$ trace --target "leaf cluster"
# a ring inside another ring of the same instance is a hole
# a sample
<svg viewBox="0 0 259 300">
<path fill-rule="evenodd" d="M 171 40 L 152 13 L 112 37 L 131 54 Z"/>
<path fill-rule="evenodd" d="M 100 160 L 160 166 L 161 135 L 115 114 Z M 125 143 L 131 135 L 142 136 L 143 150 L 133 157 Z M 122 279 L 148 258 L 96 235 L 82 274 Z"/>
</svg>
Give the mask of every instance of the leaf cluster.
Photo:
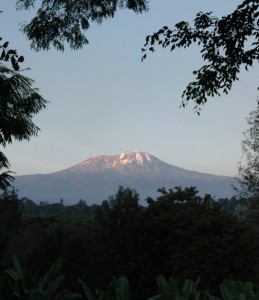
<svg viewBox="0 0 259 300">
<path fill-rule="evenodd" d="M 200 45 L 202 57 L 205 63 L 200 69 L 193 72 L 196 77 L 196 80 L 188 84 L 182 95 L 182 105 L 184 108 L 191 99 L 195 104 L 195 110 L 199 113 L 201 105 L 204 105 L 207 101 L 208 97 L 218 96 L 222 93 L 227 94 L 231 89 L 234 81 L 238 80 L 238 74 L 243 66 L 246 70 L 259 60 L 259 3 L 255 0 L 245 0 L 232 13 L 222 18 L 218 18 L 212 15 L 212 12 L 199 12 L 196 16 L 192 27 L 188 22 L 184 21 L 177 23 L 173 30 L 165 26 L 153 34 L 146 37 L 146 42 L 142 51 L 143 52 L 142 61 L 146 58 L 148 52 L 155 52 L 155 46 L 159 45 L 164 48 L 170 47 L 171 52 L 177 48 L 186 48 L 194 44 Z"/>
<path fill-rule="evenodd" d="M 41 97 L 37 90 L 32 87 L 33 82 L 34 81 L 9 69 L 3 65 L 0 65 L 0 84 L 1 88 L 0 101 L 0 126 L 1 130 L 0 135 L 0 144 L 5 147 L 7 143 L 12 143 L 13 139 L 20 141 L 23 140 L 29 140 L 31 136 L 37 135 L 39 128 L 32 122 L 32 117 L 42 109 L 46 107 L 47 101 Z"/>
<path fill-rule="evenodd" d="M 0 51 L 2 51 L 0 56 L 0 60 L 7 62 L 7 61 L 11 61 L 12 66 L 15 71 L 18 71 L 20 67 L 19 64 L 20 62 L 21 64 L 24 60 L 24 57 L 17 54 L 17 50 L 11 49 L 8 48 L 9 44 L 9 42 L 5 42 L 1 45 L 0 46 Z M 0 41 L 2 41 L 2 39 L 0 36 Z"/>
<path fill-rule="evenodd" d="M 16 5 L 17 9 L 30 9 L 37 3 L 41 4 L 35 17 L 28 23 L 22 26 L 22 30 L 31 42 L 31 47 L 36 50 L 48 50 L 52 46 L 58 50 L 63 51 L 65 43 L 68 43 L 71 49 L 78 49 L 89 43 L 88 39 L 85 36 L 84 31 L 89 29 L 91 21 L 100 24 L 106 19 L 114 17 L 115 12 L 119 9 L 127 8 L 137 13 L 141 13 L 148 10 L 147 0 L 82 0 L 78 1 L 70 0 L 17 0 Z"/>
<path fill-rule="evenodd" d="M 39 130 L 39 129 L 32 121 L 33 116 L 46 107 L 47 101 L 39 94 L 37 90 L 33 88 L 33 80 L 24 76 L 19 73 L 8 68 L 3 64 L 0 63 L 0 84 L 1 88 L 0 99 L 0 144 L 4 147 L 8 144 L 12 143 L 14 139 L 19 141 L 24 140 L 29 140 L 32 136 L 36 136 Z M 9 181 L 14 179 L 13 178 L 8 170 L 0 175 L 0 188 L 4 188 L 10 185 Z M 9 168 L 9 163 L 5 155 L 0 151 L 0 168 Z M 19 57 L 16 63 L 18 68 Z"/>
<path fill-rule="evenodd" d="M 22 269 L 16 256 L 12 255 L 13 268 L 3 269 L 0 275 L 0 299 L 29 300 L 57 300 L 76 299 L 99 300 L 131 300 L 131 292 L 128 279 L 124 275 L 118 278 L 114 277 L 110 283 L 103 289 L 97 289 L 94 294 L 83 280 L 79 278 L 78 281 L 82 288 L 82 293 L 74 293 L 61 288 L 61 284 L 64 278 L 62 275 L 58 275 L 63 260 L 59 257 L 47 273 L 41 278 L 32 277 L 26 270 Z M 209 291 L 204 289 L 200 290 L 198 286 L 200 282 L 200 276 L 195 280 L 185 279 L 181 284 L 174 276 L 170 276 L 167 281 L 165 276 L 161 274 L 156 277 L 157 293 L 146 300 L 201 300 L 257 300 L 259 296 L 259 290 L 249 281 L 242 281 L 226 279 L 219 284 L 220 297 L 216 297 Z"/>
<path fill-rule="evenodd" d="M 8 297 L 8 299 L 23 300 L 54 300 L 76 299 L 81 298 L 81 295 L 73 293 L 69 293 L 68 291 L 58 291 L 63 280 L 64 276 L 58 274 L 60 270 L 62 263 L 62 259 L 58 258 L 56 262 L 51 266 L 49 271 L 42 277 L 39 278 L 31 276 L 30 274 L 25 272 L 21 267 L 17 258 L 14 254 L 12 257 L 13 264 L 13 268 L 5 270 L 4 279 L 6 283 L 4 288 L 1 292 L 0 298 L 2 296 Z"/>
<path fill-rule="evenodd" d="M 256 110 L 252 111 L 247 119 L 247 123 L 249 127 L 243 134 L 244 137 L 242 143 L 243 160 L 239 163 L 239 171 L 237 180 L 239 185 L 236 189 L 240 196 L 244 196 L 250 198 L 258 199 L 259 195 L 259 104 Z"/>
</svg>

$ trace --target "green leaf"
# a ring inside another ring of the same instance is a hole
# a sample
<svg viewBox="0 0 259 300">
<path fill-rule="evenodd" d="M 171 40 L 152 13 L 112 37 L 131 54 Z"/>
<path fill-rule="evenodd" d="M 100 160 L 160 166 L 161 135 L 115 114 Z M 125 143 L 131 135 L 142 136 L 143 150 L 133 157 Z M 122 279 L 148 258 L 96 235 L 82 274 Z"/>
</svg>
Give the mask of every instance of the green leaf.
<svg viewBox="0 0 259 300">
<path fill-rule="evenodd" d="M 40 290 L 36 289 L 35 289 L 31 291 L 29 295 L 26 299 L 27 300 L 34 300 L 41 299 L 43 296 Z"/>
<path fill-rule="evenodd" d="M 168 287 L 168 283 L 165 278 L 161 273 L 160 276 L 159 274 L 156 278 L 156 281 L 158 288 L 159 293 L 162 294 L 166 294 L 167 289 Z"/>
<path fill-rule="evenodd" d="M 13 280 L 17 281 L 18 279 L 16 272 L 12 269 L 7 269 L 9 270 L 5 270 L 5 273 L 9 275 Z"/>
<path fill-rule="evenodd" d="M 222 300 L 219 298 L 214 296 L 207 292 L 205 292 L 205 294 L 208 298 L 210 300 Z"/>
<path fill-rule="evenodd" d="M 189 296 L 192 292 L 193 291 L 194 283 L 192 280 L 187 279 L 184 283 L 182 290 L 184 294 Z"/>
<path fill-rule="evenodd" d="M 252 283 L 250 282 L 245 282 L 244 287 L 244 293 L 246 300 L 253 299 L 255 298 L 255 294 L 253 290 L 254 287 Z"/>
<path fill-rule="evenodd" d="M 58 258 L 56 262 L 53 264 L 48 272 L 44 277 L 43 281 L 43 285 L 46 285 L 52 282 L 58 274 L 59 271 L 61 267 L 63 261 L 61 257 L 59 258 Z"/>
<path fill-rule="evenodd" d="M 79 277 L 78 282 L 82 285 L 82 289 L 83 287 L 85 297 L 89 300 L 96 300 L 96 299 L 93 295 L 89 287 L 87 287 L 83 280 L 82 281 Z"/>
<path fill-rule="evenodd" d="M 14 254 L 12 257 L 15 273 L 16 271 L 17 279 L 19 280 L 23 280 L 23 273 L 20 267 L 20 265 L 18 261 L 16 256 Z"/>
<path fill-rule="evenodd" d="M 229 288 L 227 288 L 225 283 L 221 283 L 220 286 L 221 296 L 222 294 L 223 300 L 233 300 L 233 299 L 228 289 Z"/>
<path fill-rule="evenodd" d="M 62 282 L 64 278 L 64 276 L 60 276 L 57 278 L 52 282 L 44 293 L 44 300 L 51 300 L 53 296 L 59 287 Z"/>
<path fill-rule="evenodd" d="M 128 279 L 126 277 L 122 276 L 116 282 L 116 295 L 119 296 L 120 300 L 130 300 L 130 292 Z"/>
</svg>

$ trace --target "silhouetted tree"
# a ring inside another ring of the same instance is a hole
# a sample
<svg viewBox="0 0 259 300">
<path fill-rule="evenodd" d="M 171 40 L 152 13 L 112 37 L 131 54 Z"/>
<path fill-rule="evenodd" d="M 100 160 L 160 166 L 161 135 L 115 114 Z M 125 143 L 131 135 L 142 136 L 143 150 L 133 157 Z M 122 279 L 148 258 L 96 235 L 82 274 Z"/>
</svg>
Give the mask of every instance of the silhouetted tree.
<svg viewBox="0 0 259 300">
<path fill-rule="evenodd" d="M 160 189 L 161 195 L 156 200 L 149 198 L 148 201 L 149 205 L 146 214 L 146 220 L 143 241 L 146 253 L 143 259 L 143 268 L 147 277 L 147 282 L 151 279 L 149 276 L 161 273 L 168 275 L 173 274 L 178 278 L 196 278 L 201 274 L 201 283 L 205 286 L 210 286 L 213 290 L 223 278 L 231 276 L 236 279 L 246 278 L 252 280 L 256 277 L 256 266 L 258 262 L 258 257 L 257 253 L 258 242 L 255 231 L 249 226 L 243 222 L 239 221 L 236 217 L 224 212 L 218 204 L 214 202 L 210 196 L 200 197 L 196 188 L 192 187 L 183 189 L 179 187 L 170 190 Z"/>
<path fill-rule="evenodd" d="M 165 48 L 169 46 L 171 51 L 177 48 L 186 47 L 196 43 L 202 47 L 201 51 L 202 57 L 206 64 L 192 73 L 196 76 L 196 80 L 190 83 L 182 94 L 182 104 L 184 108 L 191 99 L 195 104 L 195 109 L 199 115 L 201 105 L 207 102 L 208 97 L 218 95 L 229 92 L 234 81 L 238 80 L 238 74 L 242 67 L 248 68 L 258 61 L 259 55 L 259 4 L 257 0 L 245 0 L 230 14 L 221 18 L 214 17 L 212 12 L 200 12 L 196 15 L 193 27 L 187 21 L 182 21 L 176 24 L 175 28 L 171 29 L 165 26 L 153 34 L 146 37 L 146 42 L 144 46 L 142 59 L 145 59 L 148 51 L 154 52 L 157 44 Z M 31 42 L 31 47 L 36 50 L 47 50 L 52 46 L 57 49 L 63 51 L 66 42 L 74 50 L 82 47 L 89 42 L 84 34 L 92 22 L 102 23 L 105 19 L 114 17 L 116 11 L 121 8 L 128 8 L 137 13 L 148 11 L 148 0 L 142 0 L 94 0 L 72 1 L 62 0 L 58 1 L 26 0 L 18 0 L 15 6 L 19 9 L 31 9 L 37 4 L 39 8 L 34 18 L 21 28 Z"/>
<path fill-rule="evenodd" d="M 40 5 L 36 15 L 32 20 L 22 27 L 22 30 L 31 42 L 31 47 L 36 50 L 48 50 L 52 46 L 58 50 L 63 51 L 65 42 L 73 49 L 78 49 L 89 43 L 84 33 L 85 30 L 89 29 L 91 22 L 101 23 L 106 19 L 114 17 L 116 10 L 126 8 L 138 13 L 146 12 L 148 8 L 148 0 L 142 0 L 83 0 L 79 1 L 63 0 L 56 1 L 52 0 L 48 1 L 38 0 L 18 0 L 16 6 L 19 9 L 29 9 L 33 8 L 35 4 Z"/>
<path fill-rule="evenodd" d="M 18 230 L 21 224 L 22 211 L 20 206 L 18 197 L 17 193 L 13 188 L 12 190 L 6 189 L 0 196 L 0 221 L 1 219 L 0 226 L 0 256 L 5 250 L 6 246 L 7 246 L 10 239 Z"/>
<path fill-rule="evenodd" d="M 8 42 L 4 42 L 0 47 L 2 51 L 0 58 L 0 140 L 0 144 L 3 148 L 8 144 L 12 143 L 13 140 L 29 140 L 31 136 L 37 135 L 39 129 L 32 121 L 33 116 L 45 107 L 47 103 L 33 86 L 33 80 L 18 73 L 19 65 L 24 60 L 23 56 L 18 56 L 17 51 L 12 49 L 8 49 Z M 0 174 L 0 189 L 3 189 L 10 185 L 10 183 L 13 179 L 9 170 Z M 0 151 L 0 170 L 5 169 L 9 169 L 10 165 L 8 160 L 4 154 Z M 12 70 L 5 65 L 10 61 L 14 70 Z"/>
<path fill-rule="evenodd" d="M 244 66 L 246 70 L 254 64 L 258 62 L 259 56 L 259 2 L 256 0 L 245 0 L 230 14 L 221 18 L 217 18 L 210 12 L 200 12 L 196 15 L 193 26 L 185 21 L 178 22 L 172 29 L 165 26 L 153 34 L 146 37 L 146 42 L 144 46 L 142 59 L 145 59 L 148 51 L 155 52 L 155 46 L 159 45 L 172 51 L 178 48 L 186 48 L 193 44 L 197 44 L 201 46 L 201 54 L 205 64 L 200 69 L 193 72 L 197 79 L 190 83 L 184 91 L 182 95 L 182 105 L 184 108 L 191 99 L 195 104 L 195 110 L 199 113 L 201 105 L 205 104 L 209 96 L 219 96 L 221 92 L 228 94 L 234 81 L 238 80 L 238 74 Z"/>
<path fill-rule="evenodd" d="M 236 188 L 240 195 L 245 197 L 259 199 L 259 104 L 256 110 L 251 112 L 247 120 L 249 127 L 244 133 L 244 138 L 242 142 L 242 147 L 244 161 L 239 163 L 239 172 L 237 180 L 239 185 Z"/>
</svg>

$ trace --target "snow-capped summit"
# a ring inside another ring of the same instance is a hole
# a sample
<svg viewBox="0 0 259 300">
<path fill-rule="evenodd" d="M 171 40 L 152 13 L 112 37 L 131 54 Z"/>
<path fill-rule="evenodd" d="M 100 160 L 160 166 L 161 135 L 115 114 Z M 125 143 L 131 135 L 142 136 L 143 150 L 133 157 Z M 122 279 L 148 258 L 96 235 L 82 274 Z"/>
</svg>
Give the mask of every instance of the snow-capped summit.
<svg viewBox="0 0 259 300">
<path fill-rule="evenodd" d="M 148 161 L 149 163 L 151 160 L 151 156 L 150 154 L 138 151 L 133 151 L 135 152 L 124 152 L 119 156 L 120 160 L 120 163 L 124 165 L 125 164 L 130 164 L 134 162 L 138 163 L 139 164 L 143 164 Z"/>
<path fill-rule="evenodd" d="M 145 152 L 137 151 L 127 151 L 120 154 L 111 156 L 106 155 L 94 157 L 88 159 L 80 164 L 73 167 L 68 170 L 72 171 L 80 169 L 83 170 L 89 169 L 96 168 L 100 171 L 102 169 L 120 169 L 121 171 L 125 169 L 136 167 L 140 166 L 145 167 L 149 166 L 157 160 L 155 157 Z"/>
<path fill-rule="evenodd" d="M 171 188 L 178 186 L 186 187 L 189 186 L 196 186 L 202 194 L 209 193 L 218 197 L 227 197 L 232 196 L 231 177 L 219 176 L 192 171 L 171 165 L 145 152 L 137 151 L 127 151 L 120 154 L 111 156 L 107 155 L 98 156 L 90 158 L 70 168 L 49 174 L 17 176 L 15 182 L 15 188 L 19 189 L 19 195 L 27 197 L 37 202 L 42 201 L 57 201 L 62 197 L 66 204 L 76 203 L 80 199 L 85 199 L 88 204 L 99 203 L 115 193 L 119 185 L 136 189 L 140 194 L 142 201 L 148 196 L 155 197 L 157 189 L 162 187 Z"/>
</svg>

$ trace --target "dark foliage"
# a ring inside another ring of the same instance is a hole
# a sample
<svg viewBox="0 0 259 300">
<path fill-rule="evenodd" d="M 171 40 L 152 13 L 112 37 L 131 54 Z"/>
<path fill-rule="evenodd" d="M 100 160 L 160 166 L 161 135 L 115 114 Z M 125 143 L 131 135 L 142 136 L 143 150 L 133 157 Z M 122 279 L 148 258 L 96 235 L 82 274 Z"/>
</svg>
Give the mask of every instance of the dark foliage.
<svg viewBox="0 0 259 300">
<path fill-rule="evenodd" d="M 234 81 L 238 80 L 238 74 L 243 67 L 247 69 L 257 63 L 259 58 L 259 4 L 257 0 L 245 0 L 232 13 L 224 17 L 220 18 L 213 16 L 212 12 L 199 12 L 195 17 L 193 27 L 187 21 L 182 21 L 176 24 L 175 28 L 171 29 L 165 26 L 153 34 L 146 37 L 146 42 L 144 46 L 142 60 L 146 58 L 148 51 L 155 52 L 155 46 L 159 45 L 165 48 L 169 47 L 171 52 L 177 48 L 186 48 L 193 44 L 197 44 L 201 46 L 201 54 L 205 64 L 200 69 L 193 72 L 197 79 L 190 83 L 184 91 L 182 95 L 182 105 L 184 108 L 191 99 L 195 104 L 195 110 L 199 113 L 201 105 L 205 104 L 209 96 L 219 96 L 221 92 L 228 94 Z"/>
<path fill-rule="evenodd" d="M 20 68 L 19 64 L 23 62 L 24 61 L 24 57 L 17 54 L 17 50 L 8 48 L 9 44 L 8 40 L 1 45 L 0 46 L 1 53 L 0 58 L 0 60 L 6 62 L 11 61 L 12 66 L 15 71 L 18 71 Z M 0 36 L 0 41 L 2 41 L 2 39 Z"/>
<path fill-rule="evenodd" d="M 259 104 L 256 110 L 252 111 L 247 119 L 249 127 L 244 134 L 244 138 L 242 142 L 242 146 L 243 158 L 239 165 L 239 172 L 237 180 L 238 186 L 237 184 L 236 190 L 240 196 L 252 199 L 257 202 L 259 198 Z"/>
<path fill-rule="evenodd" d="M 16 195 L 11 192 L 4 194 L 0 201 L 3 216 L 0 231 L 1 251 L 0 256 L 2 263 L 6 266 L 11 263 L 10 258 L 12 254 L 16 253 L 21 263 L 33 274 L 43 274 L 48 271 L 48 266 L 59 257 L 63 257 L 63 265 L 62 270 L 65 277 L 63 283 L 66 288 L 73 290 L 77 284 L 77 277 L 81 278 L 93 291 L 97 288 L 105 288 L 112 277 L 126 276 L 131 284 L 131 293 L 134 299 L 142 299 L 156 293 L 154 278 L 161 273 L 167 276 L 174 274 L 181 282 L 188 278 L 195 280 L 199 274 L 201 278 L 200 287 L 209 289 L 215 294 L 219 294 L 218 285 L 225 277 L 230 277 L 236 280 L 250 280 L 254 282 L 258 280 L 258 250 L 259 242 L 257 233 L 252 225 L 248 224 L 245 219 L 238 219 L 234 216 L 227 213 L 208 195 L 201 198 L 194 187 L 183 189 L 179 187 L 170 190 L 160 189 L 161 195 L 156 199 L 148 198 L 148 207 L 143 207 L 138 204 L 138 195 L 136 191 L 129 188 L 120 187 L 116 194 L 101 204 L 89 207 L 81 200 L 76 206 L 65 207 L 62 203 L 37 205 L 28 199 L 18 200 Z"/>
<path fill-rule="evenodd" d="M 4 42 L 0 47 L 1 52 L 0 61 L 0 86 L 1 90 L 0 97 L 0 144 L 4 147 L 8 144 L 12 143 L 13 140 L 29 140 L 33 136 L 37 135 L 39 128 L 33 123 L 32 118 L 41 110 L 46 107 L 46 103 L 47 103 L 33 86 L 33 80 L 20 74 L 18 71 L 20 67 L 19 64 L 23 62 L 24 60 L 23 56 L 19 56 L 16 50 L 10 49 L 8 48 L 9 42 Z M 9 170 L 0 174 L 0 190 L 10 186 L 10 182 L 14 180 Z M 4 154 L 0 151 L 0 169 L 9 169 L 10 165 L 8 160 Z M 7 67 L 7 62 L 11 62 L 13 70 Z"/>
<path fill-rule="evenodd" d="M 30 9 L 36 4 L 40 6 L 35 17 L 27 24 L 22 27 L 22 31 L 26 34 L 29 40 L 31 40 L 31 47 L 36 50 L 48 50 L 52 46 L 58 50 L 63 51 L 65 43 L 68 43 L 69 47 L 73 49 L 78 49 L 89 43 L 84 33 L 85 30 L 89 29 L 91 22 L 101 23 L 106 19 L 114 17 L 116 10 L 126 8 L 132 10 L 137 13 L 141 13 L 147 11 L 148 7 L 148 1 L 144 0 L 105 0 L 101 1 L 97 0 L 80 0 L 82 1 L 64 0 L 56 1 L 52 0 L 48 1 L 36 0 L 18 0 L 16 5 L 18 9 Z"/>
</svg>

